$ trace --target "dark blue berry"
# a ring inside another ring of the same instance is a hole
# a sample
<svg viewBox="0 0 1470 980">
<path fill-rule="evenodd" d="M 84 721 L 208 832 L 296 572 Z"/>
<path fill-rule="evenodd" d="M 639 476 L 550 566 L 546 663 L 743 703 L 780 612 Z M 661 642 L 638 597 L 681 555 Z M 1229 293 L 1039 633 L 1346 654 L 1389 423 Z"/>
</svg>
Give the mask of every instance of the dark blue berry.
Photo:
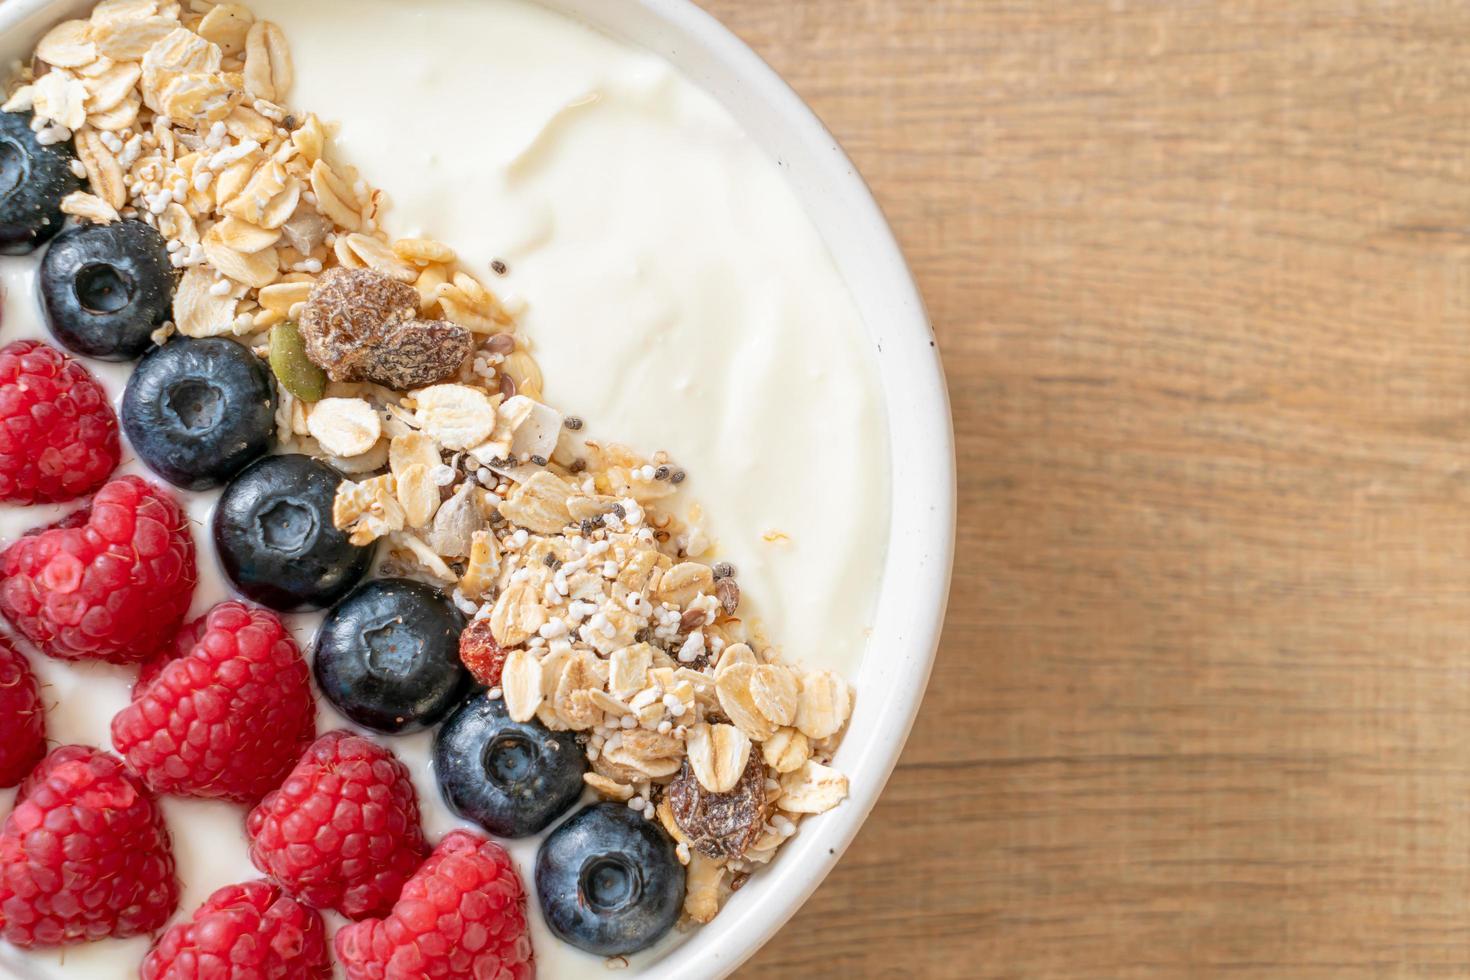
<svg viewBox="0 0 1470 980">
<path fill-rule="evenodd" d="M 198 490 L 220 485 L 257 458 L 269 452 L 275 440 L 275 395 L 270 373 L 263 361 L 241 344 L 222 338 L 199 339 L 177 338 L 145 355 L 128 380 L 122 403 L 122 425 L 133 448 L 152 470 L 179 487 Z"/>
<path fill-rule="evenodd" d="M 327 607 L 344 595 L 363 577 L 372 560 L 373 547 L 352 545 L 344 532 L 335 528 L 332 517 L 333 501 L 342 476 L 328 465 L 310 457 L 292 454 L 264 457 L 247 467 L 226 486 L 213 514 L 213 537 L 223 570 L 238 590 L 250 599 L 280 611 Z"/>
<path fill-rule="evenodd" d="M 126 361 L 138 357 L 150 346 L 152 333 L 170 317 L 175 277 L 162 235 L 141 221 L 120 221 L 105 225 L 85 225 L 66 230 L 52 242 L 41 264 L 40 293 L 49 329 L 60 343 L 74 352 L 105 360 Z"/>
<path fill-rule="evenodd" d="M 584 790 L 585 755 L 573 732 L 551 732 L 537 721 L 515 722 L 510 718 L 503 701 L 480 694 L 463 703 L 438 731 L 434 745 L 434 770 L 444 801 L 455 813 L 502 837 L 524 837 L 541 831 L 576 802 Z"/>
<path fill-rule="evenodd" d="M 65 218 L 60 209 L 61 199 L 81 187 L 81 180 L 70 170 L 74 155 L 69 142 L 42 146 L 30 126 L 32 113 L 0 113 L 0 254 L 21 254 L 30 252 L 61 230 Z"/>
<path fill-rule="evenodd" d="M 406 579 L 390 578 L 368 581 L 332 607 L 316 637 L 313 670 L 322 693 L 348 720 L 377 732 L 396 734 L 422 730 L 435 724 L 463 699 L 473 683 L 458 655 L 458 642 L 465 618 L 440 591 L 424 583 Z"/>
<path fill-rule="evenodd" d="M 674 844 L 662 827 L 621 803 L 597 803 L 578 812 L 550 834 L 539 848 L 534 879 L 544 918 L 554 935 L 566 942 L 601 956 L 625 955 L 646 948 L 666 933 L 680 916 L 685 890 L 685 870 L 678 860 Z"/>
</svg>

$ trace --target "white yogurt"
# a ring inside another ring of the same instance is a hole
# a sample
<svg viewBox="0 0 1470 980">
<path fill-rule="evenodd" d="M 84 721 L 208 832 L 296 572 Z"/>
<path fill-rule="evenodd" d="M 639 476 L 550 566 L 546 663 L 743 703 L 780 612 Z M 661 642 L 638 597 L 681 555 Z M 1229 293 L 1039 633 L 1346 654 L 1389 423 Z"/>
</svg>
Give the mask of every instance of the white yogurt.
<svg viewBox="0 0 1470 980">
<path fill-rule="evenodd" d="M 501 291 L 527 300 L 524 326 L 545 374 L 547 401 L 588 421 L 586 435 L 650 452 L 663 448 L 689 473 L 679 507 L 698 500 L 721 557 L 736 564 L 747 610 L 791 658 L 855 675 L 876 595 L 887 538 L 886 434 L 876 373 L 856 308 L 819 238 L 776 168 L 717 103 L 666 63 L 540 7 L 514 0 L 318 0 L 257 0 L 256 14 L 280 22 L 292 46 L 297 78 L 290 103 L 339 124 L 338 155 L 393 199 L 386 223 L 393 234 L 426 234 L 454 246 L 465 265 Z M 220 885 L 258 877 L 245 854 L 241 807 L 165 798 L 183 888 L 182 916 Z M 128 700 L 132 671 L 103 665 L 71 665 L 36 656 L 31 659 L 45 685 L 49 738 L 110 747 L 109 720 Z M 134 938 L 22 955 L 0 942 L 0 973 L 105 980 L 134 976 L 148 941 Z M 0 342 L 44 335 L 34 291 L 34 259 L 0 259 L 5 298 Z M 438 800 L 425 734 L 386 740 L 413 771 L 431 841 L 458 823 Z M 531 900 L 530 911 L 540 977 L 603 976 L 603 962 L 552 939 Z M 205 529 L 216 494 L 183 494 L 195 523 L 201 577 L 193 614 L 227 597 Z M 53 520 L 70 507 L 0 508 L 0 542 Z M 87 363 L 117 399 L 131 366 Z M 537 841 L 509 844 L 529 888 Z M 288 621 L 305 651 L 320 616 L 293 616 Z M 682 937 L 634 958 L 627 976 Z M 344 725 L 323 707 L 320 731 Z M 488 270 L 494 258 L 510 266 L 502 281 Z M 1 814 L 13 792 L 0 791 Z"/>
</svg>

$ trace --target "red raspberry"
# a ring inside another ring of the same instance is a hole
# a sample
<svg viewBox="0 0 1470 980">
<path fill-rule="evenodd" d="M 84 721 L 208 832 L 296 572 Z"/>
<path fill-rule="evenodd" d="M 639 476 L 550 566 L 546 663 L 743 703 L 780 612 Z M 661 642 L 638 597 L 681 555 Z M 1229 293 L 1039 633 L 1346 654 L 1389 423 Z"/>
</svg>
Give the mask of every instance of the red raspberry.
<svg viewBox="0 0 1470 980">
<path fill-rule="evenodd" d="M 45 754 L 44 715 L 38 685 L 24 656 L 0 637 L 0 787 L 10 787 L 19 783 Z"/>
<path fill-rule="evenodd" d="M 475 619 L 460 633 L 459 646 L 460 658 L 477 682 L 486 687 L 496 687 L 500 685 L 502 672 L 507 653 L 498 643 L 491 632 L 489 619 Z"/>
<path fill-rule="evenodd" d="M 251 861 L 295 897 L 316 908 L 332 908 L 353 919 L 388 912 L 407 878 L 416 870 L 426 852 L 416 795 L 408 770 L 386 747 L 341 730 L 322 735 L 309 749 L 278 790 L 269 794 L 247 817 Z"/>
<path fill-rule="evenodd" d="M 281 783 L 315 735 L 315 702 L 311 692 L 307 667 L 293 639 L 274 614 L 236 602 L 222 602 L 182 630 L 176 645 L 177 656 L 149 669 L 150 678 L 134 687 L 134 701 L 112 721 L 113 745 L 154 792 L 253 803 Z"/>
<path fill-rule="evenodd" d="M 500 846 L 465 830 L 449 832 L 404 888 L 387 918 L 365 920 L 342 928 L 335 937 L 335 949 L 349 980 L 431 980 L 466 977 L 500 980 L 531 980 L 535 974 L 532 946 L 527 930 L 525 891 L 506 851 Z"/>
<path fill-rule="evenodd" d="M 100 659 L 121 663 L 138 662 L 153 653 L 174 633 L 189 607 L 196 578 L 193 540 L 184 513 L 168 493 L 136 476 L 125 476 L 105 484 L 81 515 L 15 541 L 0 557 L 0 612 L 47 655 L 63 659 Z"/>
<path fill-rule="evenodd" d="M 28 503 L 69 501 L 98 489 L 119 463 L 118 422 L 105 392 L 85 367 L 50 346 L 34 341 L 15 341 L 0 350 L 0 499 Z"/>
<path fill-rule="evenodd" d="M 266 881 L 255 881 L 223 887 L 213 893 L 188 921 L 171 926 L 146 957 L 141 968 L 141 980 L 326 980 L 333 975 L 322 916 L 281 893 L 280 889 Z"/>
<path fill-rule="evenodd" d="M 178 884 L 164 816 L 144 786 L 111 754 L 83 746 L 64 746 L 55 750 L 26 778 L 14 809 L 0 828 L 0 937 L 20 947 L 50 946 L 151 933 L 162 927 L 178 905 Z"/>
</svg>

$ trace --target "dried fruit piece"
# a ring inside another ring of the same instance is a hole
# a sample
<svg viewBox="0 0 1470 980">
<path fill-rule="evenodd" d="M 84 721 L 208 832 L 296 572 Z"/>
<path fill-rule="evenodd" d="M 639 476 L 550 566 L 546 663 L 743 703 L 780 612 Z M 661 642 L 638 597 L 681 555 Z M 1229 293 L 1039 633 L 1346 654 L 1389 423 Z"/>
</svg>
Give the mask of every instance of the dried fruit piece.
<svg viewBox="0 0 1470 980">
<path fill-rule="evenodd" d="M 315 403 L 323 398 L 327 381 L 325 373 L 307 357 L 300 331 L 295 323 L 288 321 L 272 327 L 270 338 L 269 363 L 279 382 L 285 390 L 302 402 Z"/>
<path fill-rule="evenodd" d="M 307 355 L 335 381 L 372 381 L 398 390 L 429 386 L 456 372 L 470 351 L 471 341 L 467 330 L 445 321 L 419 321 L 419 295 L 413 287 L 372 270 L 335 268 L 323 274 L 314 285 L 299 323 Z"/>
<path fill-rule="evenodd" d="M 709 792 L 698 779 L 690 762 L 686 760 L 675 779 L 669 784 L 665 796 L 678 829 L 692 847 L 713 858 L 737 858 L 743 855 L 761 834 L 767 811 L 764 767 L 759 759 L 752 755 L 729 792 Z"/>
<path fill-rule="evenodd" d="M 490 629 L 488 620 L 477 619 L 470 622 L 459 637 L 459 651 L 460 659 L 478 683 L 488 688 L 498 687 L 502 681 L 502 672 L 508 652 L 497 643 Z"/>
</svg>

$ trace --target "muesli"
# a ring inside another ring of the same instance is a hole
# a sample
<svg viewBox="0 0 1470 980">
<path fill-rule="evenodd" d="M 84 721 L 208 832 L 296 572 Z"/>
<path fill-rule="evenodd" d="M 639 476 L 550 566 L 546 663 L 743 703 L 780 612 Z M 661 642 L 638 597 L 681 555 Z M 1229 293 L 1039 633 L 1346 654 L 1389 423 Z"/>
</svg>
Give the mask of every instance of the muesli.
<svg viewBox="0 0 1470 980">
<path fill-rule="evenodd" d="M 62 22 L 40 39 L 30 64 L 18 66 L 2 110 L 25 114 L 40 146 L 73 146 L 72 170 L 81 186 L 61 199 L 61 210 L 79 224 L 141 222 L 158 231 L 178 278 L 168 317 L 149 338 L 227 338 L 249 349 L 271 373 L 279 451 L 315 456 L 346 476 L 335 491 L 330 518 L 355 546 L 379 545 L 378 575 L 418 578 L 442 588 L 469 623 L 459 639 L 464 662 L 513 720 L 573 734 L 588 763 L 585 786 L 663 829 L 688 871 L 683 911 L 695 923 L 709 922 L 728 895 L 796 833 L 802 817 L 830 810 L 847 796 L 847 779 L 830 764 L 853 704 L 845 679 L 789 661 L 743 617 L 738 575 L 703 529 L 697 505 L 677 514 L 685 472 L 663 451 L 647 455 L 588 434 L 594 427 L 547 404 L 531 340 L 518 329 L 519 305 L 487 285 L 500 270 L 465 269 L 449 242 L 389 236 L 384 227 L 390 199 L 332 152 L 333 125 L 292 102 L 293 64 L 285 34 L 238 3 L 103 0 L 87 19 Z"/>
</svg>

